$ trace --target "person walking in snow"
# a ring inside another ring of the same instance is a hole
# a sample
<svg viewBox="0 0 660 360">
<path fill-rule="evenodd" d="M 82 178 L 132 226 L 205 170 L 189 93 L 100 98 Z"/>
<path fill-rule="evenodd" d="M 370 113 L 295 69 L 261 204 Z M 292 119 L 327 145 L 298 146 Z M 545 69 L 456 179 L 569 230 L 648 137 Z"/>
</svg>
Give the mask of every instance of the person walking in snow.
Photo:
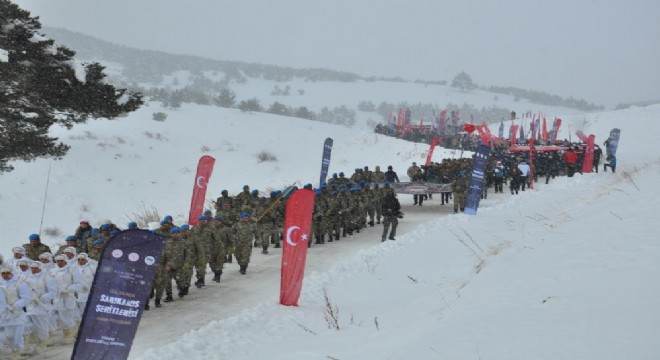
<svg viewBox="0 0 660 360">
<path fill-rule="evenodd" d="M 400 182 L 400 181 L 396 172 L 392 170 L 394 169 L 393 168 L 390 164 L 388 167 L 388 170 L 384 173 L 385 179 L 385 181 L 388 181 L 389 183 Z"/>
<path fill-rule="evenodd" d="M 524 191 L 527 184 L 528 184 L 530 171 L 530 166 L 525 162 L 527 161 L 523 160 L 518 164 L 518 168 L 520 171 L 520 182 L 521 190 Z"/>
<path fill-rule="evenodd" d="M 393 192 L 387 192 L 384 196 L 381 203 L 383 218 L 383 230 L 381 238 L 381 242 L 383 242 L 387 239 L 391 240 L 395 240 L 396 230 L 398 226 L 398 217 L 402 215 L 400 211 L 401 207 L 399 202 L 396 196 L 396 193 L 392 191 Z M 387 235 L 389 230 L 389 236 Z"/>
<path fill-rule="evenodd" d="M 14 270 L 8 267 L 5 267 L 0 270 L 0 275 L 3 279 L 0 283 L 0 325 L 3 329 L 11 350 L 10 359 L 15 360 L 20 359 L 21 352 L 24 348 L 25 344 L 24 340 L 25 328 L 28 322 L 27 315 L 23 309 L 31 302 L 31 291 L 26 283 L 17 281 L 14 275 Z"/>
<path fill-rule="evenodd" d="M 252 244 L 255 234 L 255 227 L 250 218 L 250 213 L 244 212 L 240 215 L 239 222 L 232 227 L 234 233 L 235 253 L 236 260 L 240 267 L 240 274 L 245 275 L 249 264 L 252 250 Z"/>
<path fill-rule="evenodd" d="M 611 154 L 607 156 L 608 163 L 604 164 L 604 172 L 607 172 L 607 168 L 610 167 L 613 173 L 615 173 L 617 162 L 616 156 L 612 154 Z"/>
</svg>

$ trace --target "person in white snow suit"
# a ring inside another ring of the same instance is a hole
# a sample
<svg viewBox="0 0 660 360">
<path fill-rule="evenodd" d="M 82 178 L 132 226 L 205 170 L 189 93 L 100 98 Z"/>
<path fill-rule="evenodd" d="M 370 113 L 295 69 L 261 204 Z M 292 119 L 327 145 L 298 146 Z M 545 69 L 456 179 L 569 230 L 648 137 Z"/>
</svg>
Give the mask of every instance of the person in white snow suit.
<svg viewBox="0 0 660 360">
<path fill-rule="evenodd" d="M 53 308 L 53 300 L 57 295 L 57 284 L 55 280 L 46 273 L 42 272 L 41 263 L 37 261 L 32 261 L 30 265 L 31 274 L 26 278 L 25 282 L 30 288 L 32 292 L 32 300 L 26 307 L 26 312 L 32 328 L 31 338 L 36 345 L 35 353 L 41 353 L 48 346 L 50 337 L 55 335 L 55 326 L 54 319 L 51 315 Z"/>
<path fill-rule="evenodd" d="M 96 270 L 96 267 L 90 262 L 86 253 L 81 253 L 76 256 L 77 261 L 77 265 L 72 267 L 72 271 L 73 283 L 71 288 L 76 292 L 77 306 L 80 314 L 84 313 L 84 309 L 87 301 Z"/>
<path fill-rule="evenodd" d="M 55 257 L 55 262 L 57 266 L 51 273 L 52 278 L 56 281 L 58 289 L 58 294 L 53 300 L 53 304 L 57 325 L 58 327 L 62 328 L 63 334 L 62 342 L 65 344 L 70 344 L 74 342 L 75 330 L 80 315 L 73 289 L 73 278 L 71 269 L 67 265 L 67 257 L 63 254 Z"/>
<path fill-rule="evenodd" d="M 23 309 L 31 302 L 31 292 L 27 284 L 18 281 L 14 278 L 13 269 L 5 267 L 0 270 L 0 274 L 2 281 L 0 284 L 2 295 L 0 295 L 0 326 L 3 328 L 11 349 L 10 360 L 16 360 L 20 359 L 21 352 L 24 348 L 24 338 L 25 328 L 27 324 L 27 315 Z"/>
</svg>

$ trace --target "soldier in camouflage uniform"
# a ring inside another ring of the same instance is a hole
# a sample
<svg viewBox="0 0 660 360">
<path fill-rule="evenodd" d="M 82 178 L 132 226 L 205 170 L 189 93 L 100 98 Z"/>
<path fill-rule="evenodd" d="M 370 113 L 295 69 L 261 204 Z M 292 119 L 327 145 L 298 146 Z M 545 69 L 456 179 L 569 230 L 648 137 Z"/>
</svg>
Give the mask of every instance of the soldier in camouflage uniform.
<svg viewBox="0 0 660 360">
<path fill-rule="evenodd" d="M 380 166 L 376 166 L 374 171 L 372 174 L 371 181 L 377 183 L 383 183 L 385 180 L 385 174 L 381 171 Z"/>
<path fill-rule="evenodd" d="M 362 169 L 360 168 L 356 168 L 354 173 L 351 175 L 350 179 L 353 183 L 357 184 L 361 182 L 363 180 L 363 176 Z"/>
<path fill-rule="evenodd" d="M 261 236 L 264 243 L 262 243 L 262 248 L 268 249 L 268 245 L 271 243 L 276 243 L 279 238 L 279 222 L 282 216 L 280 213 L 281 208 L 280 206 L 281 199 L 276 191 L 272 191 L 269 198 L 265 200 L 262 205 L 263 209 L 259 211 L 262 213 L 259 215 L 257 224 L 261 229 Z"/>
<path fill-rule="evenodd" d="M 182 278 L 182 271 L 185 265 L 190 263 L 192 256 L 190 249 L 186 247 L 185 241 L 181 241 L 181 233 L 179 227 L 174 227 L 170 230 L 171 238 L 166 242 L 163 253 L 163 260 L 165 275 L 165 285 L 166 297 L 163 302 L 170 302 L 174 300 L 172 296 L 172 281 L 176 281 L 179 299 L 183 297 L 189 292 L 186 287 L 186 283 Z"/>
<path fill-rule="evenodd" d="M 374 190 L 371 189 L 369 183 L 366 183 L 363 189 L 363 195 L 365 203 L 365 208 L 366 214 L 369 219 L 368 223 L 370 227 L 374 227 L 375 219 L 376 206 L 378 205 L 377 196 Z"/>
<path fill-rule="evenodd" d="M 232 228 L 234 237 L 236 260 L 240 267 L 239 274 L 245 275 L 250 260 L 252 249 L 252 243 L 254 238 L 255 228 L 250 218 L 250 213 L 245 212 L 240 215 L 240 221 Z"/>
<path fill-rule="evenodd" d="M 215 216 L 222 216 L 224 219 L 224 224 L 230 227 L 236 222 L 237 218 L 236 210 L 234 204 L 235 203 L 234 198 L 229 196 L 227 190 L 222 190 L 222 194 L 221 197 L 218 197 L 215 203 L 216 212 Z"/>
<path fill-rule="evenodd" d="M 226 259 L 226 252 L 231 242 L 231 228 L 224 225 L 223 218 L 218 216 L 214 218 L 212 230 L 213 232 L 213 242 L 208 248 L 209 265 L 214 274 L 213 281 L 220 282 L 224 263 Z"/>
<path fill-rule="evenodd" d="M 23 247 L 26 251 L 26 256 L 30 259 L 34 261 L 39 261 L 39 255 L 45 252 L 51 252 L 50 248 L 46 245 L 42 243 L 39 234 L 31 234 L 29 237 L 29 243 L 23 245 Z"/>
<path fill-rule="evenodd" d="M 375 219 L 377 224 L 381 223 L 382 212 L 381 203 L 383 195 L 383 189 L 381 188 L 380 187 L 379 183 L 375 183 L 374 187 L 372 191 Z"/>
<path fill-rule="evenodd" d="M 314 202 L 312 227 L 314 234 L 316 244 L 325 244 L 325 236 L 329 230 L 327 226 L 326 227 L 327 223 L 324 217 L 329 205 L 328 196 L 328 191 L 326 186 L 322 186 L 320 190 L 317 190 Z"/>
<path fill-rule="evenodd" d="M 193 228 L 190 236 L 192 239 L 193 245 L 195 249 L 195 256 L 194 263 L 196 279 L 195 286 L 198 288 L 205 286 L 206 265 L 208 262 L 208 257 L 207 248 L 209 243 L 213 241 L 213 233 L 211 224 L 208 221 L 208 216 L 202 215 L 198 217 L 198 223 Z"/>
<path fill-rule="evenodd" d="M 331 192 L 327 200 L 327 207 L 323 216 L 324 226 L 327 230 L 329 242 L 340 239 L 341 229 L 341 217 L 340 213 L 342 208 L 342 203 L 338 196 L 338 192 Z"/>
<path fill-rule="evenodd" d="M 89 258 L 94 259 L 92 260 L 100 261 L 101 256 L 104 246 L 104 242 L 103 238 L 97 238 L 93 243 L 93 247 L 89 249 L 87 253 Z"/>
<path fill-rule="evenodd" d="M 454 207 L 454 213 L 458 213 L 459 208 L 462 213 L 464 211 L 465 203 L 467 196 L 468 184 L 469 178 L 467 168 L 459 171 L 454 181 L 451 186 L 452 187 Z"/>
<path fill-rule="evenodd" d="M 245 208 L 245 210 L 249 209 L 251 206 L 253 201 L 253 197 L 250 192 L 250 188 L 248 185 L 244 185 L 242 192 L 235 196 L 234 201 L 234 207 L 238 213 L 247 212 L 242 210 Z"/>
<path fill-rule="evenodd" d="M 165 290 L 166 282 L 165 265 L 164 256 L 165 255 L 161 254 L 161 258 L 156 269 L 156 272 L 152 288 L 152 296 L 155 297 L 154 303 L 157 308 L 161 308 L 161 299 L 163 294 Z M 162 220 L 159 228 L 155 230 L 155 234 L 165 237 L 169 239 L 171 235 L 170 231 L 172 227 L 171 223 L 165 220 Z"/>
<path fill-rule="evenodd" d="M 183 291 L 181 296 L 188 295 L 189 289 L 191 285 L 191 280 L 193 273 L 193 265 L 197 257 L 195 244 L 191 236 L 190 226 L 187 223 L 179 227 L 180 232 L 179 233 L 180 238 L 179 241 L 181 245 L 189 255 L 188 261 L 184 262 L 182 267 L 178 272 L 179 281 L 177 282 Z"/>
<path fill-rule="evenodd" d="M 270 209 L 268 209 L 267 200 L 265 197 L 261 197 L 257 203 L 256 206 L 252 207 L 251 211 L 244 207 L 245 212 L 251 213 L 255 219 L 255 234 L 254 247 L 262 247 L 262 254 L 268 254 L 269 240 L 270 232 L 270 228 L 269 224 L 265 221 L 267 216 L 266 211 Z"/>
<path fill-rule="evenodd" d="M 351 215 L 353 207 L 353 202 L 349 190 L 340 186 L 338 193 L 337 198 L 340 207 L 338 212 L 339 222 L 339 226 L 341 227 L 341 231 L 342 237 L 346 237 L 347 234 L 351 236 L 353 232 L 352 227 L 352 222 Z"/>
<path fill-rule="evenodd" d="M 65 238 L 65 240 L 66 244 L 60 246 L 55 256 L 59 255 L 64 253 L 64 249 L 68 247 L 72 247 L 76 248 L 78 254 L 79 253 L 86 252 L 86 251 L 83 247 L 79 246 L 78 245 L 79 241 L 78 240 L 75 236 L 71 235 Z"/>
<path fill-rule="evenodd" d="M 370 183 L 374 181 L 373 178 L 373 172 L 369 170 L 368 166 L 364 166 L 364 168 L 362 172 L 362 180 L 363 180 L 368 183 Z"/>
</svg>

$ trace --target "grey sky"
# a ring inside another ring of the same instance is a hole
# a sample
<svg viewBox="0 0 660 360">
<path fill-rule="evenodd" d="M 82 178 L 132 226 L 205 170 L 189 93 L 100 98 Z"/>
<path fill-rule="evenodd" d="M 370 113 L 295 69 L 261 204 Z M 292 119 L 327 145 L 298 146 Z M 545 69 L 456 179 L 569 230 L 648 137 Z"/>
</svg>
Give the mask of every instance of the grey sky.
<svg viewBox="0 0 660 360">
<path fill-rule="evenodd" d="M 18 4 L 41 18 L 42 23 L 91 35 L 120 44 L 141 48 L 205 56 L 225 60 L 234 60 L 300 67 L 321 67 L 355 72 L 364 75 L 401 76 L 408 79 L 451 80 L 459 71 L 466 71 L 478 84 L 514 86 L 581 98 L 610 107 L 620 102 L 660 99 L 660 0 L 547 0 L 463 0 L 337 0 L 327 1 L 305 0 L 115 0 L 107 1 L 73 0 L 14 0 Z"/>
</svg>

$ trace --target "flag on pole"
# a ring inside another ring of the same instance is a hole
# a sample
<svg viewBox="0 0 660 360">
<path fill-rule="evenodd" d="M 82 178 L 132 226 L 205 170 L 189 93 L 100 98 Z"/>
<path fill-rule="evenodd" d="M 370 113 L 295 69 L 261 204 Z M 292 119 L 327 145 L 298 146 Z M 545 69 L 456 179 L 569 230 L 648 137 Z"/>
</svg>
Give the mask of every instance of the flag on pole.
<svg viewBox="0 0 660 360">
<path fill-rule="evenodd" d="M 205 197 L 207 188 L 207 185 L 212 173 L 215 161 L 213 157 L 206 155 L 199 159 L 193 192 L 191 201 L 191 205 L 189 213 L 189 225 L 197 225 L 198 217 L 202 215 L 204 210 Z"/>
<path fill-rule="evenodd" d="M 286 202 L 283 243 L 281 274 L 280 304 L 288 306 L 297 306 L 299 297 L 301 292 L 306 260 L 306 256 L 311 234 L 311 225 L 315 194 L 314 191 L 308 189 L 294 190 Z"/>
</svg>

